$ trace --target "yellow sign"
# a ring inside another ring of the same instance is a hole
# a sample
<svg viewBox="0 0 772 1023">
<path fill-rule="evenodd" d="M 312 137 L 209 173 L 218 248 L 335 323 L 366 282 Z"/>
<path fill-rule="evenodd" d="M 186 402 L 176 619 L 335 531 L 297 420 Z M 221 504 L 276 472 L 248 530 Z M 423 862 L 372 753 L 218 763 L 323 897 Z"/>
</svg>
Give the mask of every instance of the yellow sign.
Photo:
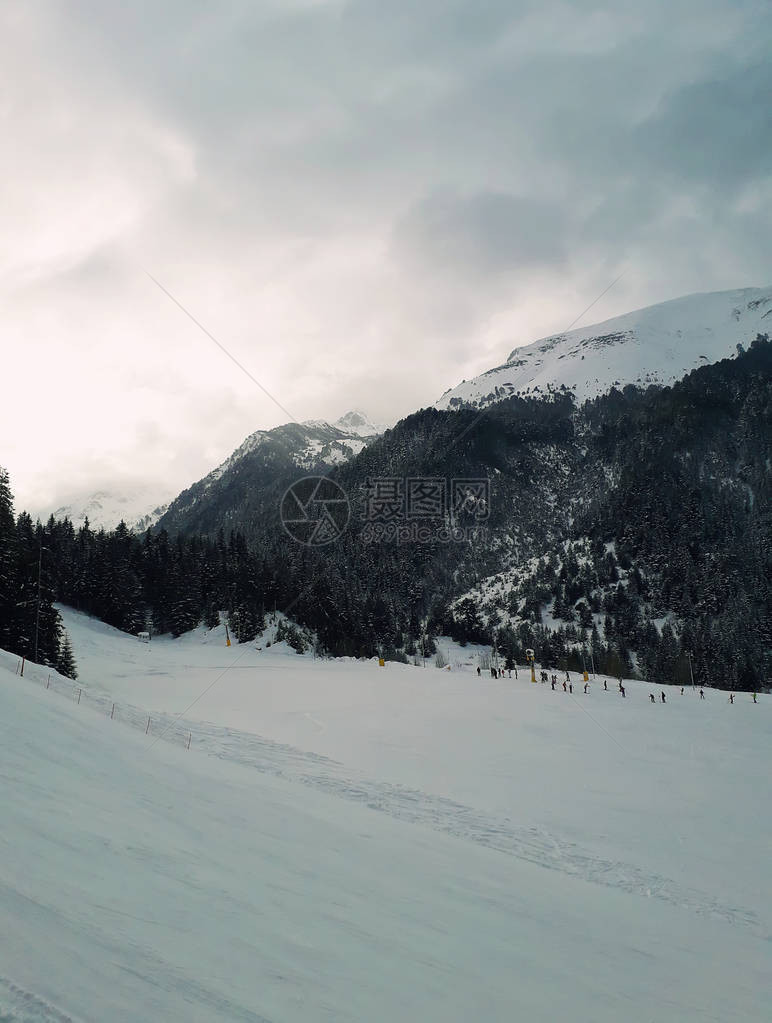
<svg viewBox="0 0 772 1023">
<path fill-rule="evenodd" d="M 384 658 L 380 657 L 379 656 L 378 662 L 380 667 L 384 667 L 385 666 L 385 662 Z"/>
</svg>

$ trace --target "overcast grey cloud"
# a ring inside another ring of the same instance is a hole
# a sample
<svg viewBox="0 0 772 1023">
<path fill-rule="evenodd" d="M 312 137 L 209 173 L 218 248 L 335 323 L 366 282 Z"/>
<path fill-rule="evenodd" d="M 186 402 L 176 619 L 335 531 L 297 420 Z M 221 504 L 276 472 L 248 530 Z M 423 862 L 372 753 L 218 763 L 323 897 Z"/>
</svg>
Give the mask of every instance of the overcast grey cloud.
<svg viewBox="0 0 772 1023">
<path fill-rule="evenodd" d="M 7 0 L 0 8 L 0 116 L 4 153 L 0 208 L 0 275 L 4 388 L 0 461 L 9 467 L 21 504 L 39 507 L 76 488 L 148 479 L 173 492 L 210 469 L 250 432 L 287 418 L 146 278 L 150 271 L 286 406 L 302 417 L 335 417 L 354 405 L 387 422 L 429 403 L 459 380 L 499 363 L 513 347 L 564 327 L 624 269 L 624 277 L 591 312 L 596 319 L 691 291 L 767 284 L 772 280 L 772 12 L 766 0 L 682 0 L 641 3 L 522 2 L 270 0 L 222 3 Z"/>
</svg>

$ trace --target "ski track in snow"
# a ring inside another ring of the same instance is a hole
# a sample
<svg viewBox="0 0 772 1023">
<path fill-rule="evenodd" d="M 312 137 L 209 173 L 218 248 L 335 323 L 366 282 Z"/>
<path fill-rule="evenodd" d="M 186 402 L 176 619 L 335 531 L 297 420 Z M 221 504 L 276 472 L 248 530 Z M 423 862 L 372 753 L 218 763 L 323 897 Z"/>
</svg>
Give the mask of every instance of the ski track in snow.
<svg viewBox="0 0 772 1023">
<path fill-rule="evenodd" d="M 707 893 L 685 887 L 666 877 L 649 873 L 629 863 L 602 859 L 584 851 L 573 842 L 564 842 L 540 827 L 519 825 L 507 818 L 496 818 L 448 798 L 401 786 L 350 775 L 342 764 L 317 754 L 307 753 L 251 734 L 215 726 L 198 724 L 195 747 L 218 757 L 355 802 L 404 822 L 426 826 L 454 837 L 475 843 L 528 862 L 594 883 L 619 889 L 634 895 L 659 899 L 686 910 L 757 929 L 761 925 L 755 913 L 742 908 L 725 906 Z"/>
<path fill-rule="evenodd" d="M 38 996 L 26 990 L 0 975 L 0 1023 L 49 1023 L 80 1023 L 76 1019 L 62 1012 L 55 1007 Z"/>
<path fill-rule="evenodd" d="M 403 822 L 417 824 L 539 866 L 640 897 L 657 899 L 691 912 L 766 933 L 756 913 L 746 908 L 725 905 L 708 893 L 685 886 L 672 879 L 649 872 L 633 864 L 601 858 L 539 827 L 519 824 L 506 817 L 498 818 L 449 798 L 387 782 L 354 775 L 343 764 L 323 755 L 310 752 L 248 732 L 168 714 L 151 715 L 150 744 L 160 739 L 185 746 L 191 734 L 191 749 L 359 804 Z M 145 731 L 149 712 L 136 707 L 115 704 L 115 721 Z M 114 697 L 98 690 L 82 688 L 84 703 L 110 716 Z M 80 687 L 74 684 L 66 696 L 75 698 Z"/>
</svg>

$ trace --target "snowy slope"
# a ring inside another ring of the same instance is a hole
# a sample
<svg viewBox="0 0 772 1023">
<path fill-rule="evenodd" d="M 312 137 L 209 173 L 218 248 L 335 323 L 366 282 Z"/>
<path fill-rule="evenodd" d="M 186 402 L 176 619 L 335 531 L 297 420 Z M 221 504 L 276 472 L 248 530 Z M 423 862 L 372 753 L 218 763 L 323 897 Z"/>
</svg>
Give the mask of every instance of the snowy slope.
<svg viewBox="0 0 772 1023">
<path fill-rule="evenodd" d="M 772 287 L 692 295 L 638 310 L 600 323 L 549 337 L 512 351 L 506 363 L 444 393 L 435 406 L 440 409 L 457 408 L 468 403 L 480 407 L 517 393 L 543 393 L 564 387 L 572 390 L 580 401 L 609 390 L 613 386 L 671 384 L 696 367 L 736 355 L 738 343 L 747 347 L 758 333 L 772 333 Z"/>
<path fill-rule="evenodd" d="M 0 871 L 0 1017 L 10 1023 L 96 1020 L 385 1021 L 542 1021 L 760 1021 L 772 979 L 769 951 L 772 905 L 764 876 L 770 840 L 768 767 L 772 700 L 728 706 L 718 695 L 651 707 L 643 692 L 592 697 L 592 718 L 580 702 L 526 682 L 479 681 L 465 651 L 451 651 L 452 671 L 342 662 L 336 664 L 224 645 L 218 630 L 148 645 L 66 611 L 86 686 L 80 705 L 70 682 L 28 665 L 24 680 L 13 676 L 16 659 L 0 653 L 0 768 L 4 792 Z M 182 711 L 220 674 L 220 681 L 195 707 L 192 749 L 145 737 L 143 725 L 131 729 L 128 699 Z M 304 727 L 304 740 L 292 745 L 273 736 Z M 126 691 L 100 703 L 97 682 Z M 337 750 L 335 758 L 315 751 L 318 744 Z M 213 723 L 240 714 L 238 725 Z M 442 794 L 463 787 L 465 799 Z M 393 781 L 398 765 L 408 781 Z"/>
</svg>

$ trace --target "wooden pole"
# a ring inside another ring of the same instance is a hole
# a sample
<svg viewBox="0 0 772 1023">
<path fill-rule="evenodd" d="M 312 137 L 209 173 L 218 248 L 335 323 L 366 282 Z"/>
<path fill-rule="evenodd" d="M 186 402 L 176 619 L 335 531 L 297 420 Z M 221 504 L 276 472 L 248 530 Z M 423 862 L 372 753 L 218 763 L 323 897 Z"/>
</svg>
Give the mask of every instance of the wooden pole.
<svg viewBox="0 0 772 1023">
<path fill-rule="evenodd" d="M 113 703 L 110 717 L 111 719 L 112 720 L 114 716 L 115 704 Z"/>
<path fill-rule="evenodd" d="M 151 723 L 151 719 L 149 715 L 146 728 L 146 736 L 149 732 L 150 725 Z"/>
</svg>

